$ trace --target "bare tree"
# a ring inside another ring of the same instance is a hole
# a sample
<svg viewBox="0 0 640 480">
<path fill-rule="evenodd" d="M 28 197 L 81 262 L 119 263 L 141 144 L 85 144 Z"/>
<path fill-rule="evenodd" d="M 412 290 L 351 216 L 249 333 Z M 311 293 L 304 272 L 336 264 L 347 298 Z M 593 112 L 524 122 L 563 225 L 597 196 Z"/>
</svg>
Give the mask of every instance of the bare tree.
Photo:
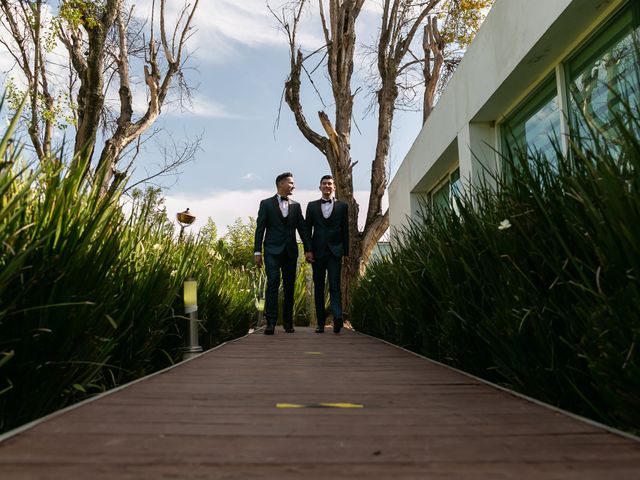
<svg viewBox="0 0 640 480">
<path fill-rule="evenodd" d="M 12 54 L 17 65 L 27 79 L 27 90 L 31 99 L 31 115 L 29 133 L 37 154 L 42 161 L 51 154 L 51 137 L 55 120 L 54 98 L 48 90 L 51 63 L 45 62 L 44 47 L 56 37 L 67 49 L 69 60 L 68 88 L 75 101 L 71 102 L 76 130 L 74 143 L 75 165 L 79 165 L 78 159 L 83 155 L 93 158 L 99 131 L 102 126 L 105 142 L 99 153 L 94 171 L 101 182 L 99 187 L 104 191 L 126 173 L 118 167 L 123 152 L 146 132 L 158 117 L 176 78 L 180 89 L 186 88 L 182 73 L 187 57 L 185 47 L 193 31 L 193 21 L 199 0 L 184 4 L 173 27 L 167 24 L 166 12 L 167 0 L 153 1 L 149 21 L 142 25 L 136 24 L 132 7 L 128 9 L 125 0 L 61 0 L 58 16 L 53 19 L 51 30 L 45 38 L 42 28 L 43 1 L 26 2 L 15 0 L 0 0 L 0 6 L 5 17 L 3 25 L 10 34 L 11 45 L 6 39 L 1 40 Z M 148 105 L 144 111 L 135 119 L 131 68 L 141 62 Z M 111 116 L 105 101 L 112 82 L 118 87 L 118 108 Z M 160 29 L 156 33 L 156 17 Z"/>
<path fill-rule="evenodd" d="M 429 13 L 434 11 L 440 0 L 421 1 L 399 0 L 384 0 L 382 7 L 381 25 L 376 49 L 379 84 L 376 94 L 378 114 L 376 149 L 371 166 L 371 186 L 364 229 L 360 232 L 357 226 L 359 207 L 353 195 L 353 168 L 357 162 L 353 162 L 350 153 L 350 143 L 354 101 L 352 81 L 356 43 L 356 23 L 365 0 L 319 0 L 319 14 L 326 46 L 326 74 L 330 82 L 334 102 L 333 121 L 325 111 L 317 112 L 324 134 L 314 131 L 307 121 L 300 98 L 301 78 L 305 60 L 297 40 L 297 33 L 306 0 L 297 0 L 283 9 L 281 15 L 271 10 L 288 36 L 290 51 L 290 73 L 285 85 L 285 101 L 293 113 L 299 130 L 326 158 L 336 182 L 338 197 L 349 204 L 350 222 L 350 256 L 344 260 L 342 284 L 344 303 L 349 305 L 349 291 L 351 284 L 360 274 L 378 240 L 389 226 L 388 211 L 383 211 L 382 200 L 388 184 L 387 167 L 393 118 L 399 92 L 398 79 L 416 60 L 409 58 L 409 51 L 417 32 Z"/>
<path fill-rule="evenodd" d="M 377 71 L 372 83 L 375 87 L 375 104 L 377 108 L 377 128 L 375 153 L 371 164 L 370 191 L 364 228 L 360 231 L 357 225 L 359 206 L 354 197 L 353 169 L 356 164 L 351 157 L 351 131 L 355 95 L 352 90 L 352 78 L 356 45 L 356 24 L 365 0 L 318 0 L 319 17 L 324 37 L 326 77 L 329 81 L 333 98 L 332 118 L 323 110 L 317 113 L 323 133 L 313 129 L 305 116 L 300 94 L 303 72 L 310 77 L 304 63 L 319 51 L 304 57 L 297 38 L 298 31 L 303 11 L 309 0 L 290 0 L 279 14 L 269 7 L 288 37 L 290 53 L 290 72 L 285 84 L 284 99 L 293 113 L 297 125 L 303 136 L 325 156 L 335 180 L 339 198 L 349 204 L 350 256 L 344 259 L 342 285 L 344 302 L 349 306 L 349 290 L 352 283 L 361 273 L 377 242 L 389 225 L 388 210 L 383 211 L 382 200 L 388 185 L 388 162 L 394 113 L 399 104 L 415 103 L 418 98 L 417 91 L 424 90 L 422 103 L 426 118 L 432 109 L 438 93 L 458 63 L 463 50 L 470 42 L 492 0 L 382 0 L 380 22 L 375 52 Z M 424 32 L 422 47 L 424 55 L 417 55 L 412 49 L 421 26 Z"/>
</svg>

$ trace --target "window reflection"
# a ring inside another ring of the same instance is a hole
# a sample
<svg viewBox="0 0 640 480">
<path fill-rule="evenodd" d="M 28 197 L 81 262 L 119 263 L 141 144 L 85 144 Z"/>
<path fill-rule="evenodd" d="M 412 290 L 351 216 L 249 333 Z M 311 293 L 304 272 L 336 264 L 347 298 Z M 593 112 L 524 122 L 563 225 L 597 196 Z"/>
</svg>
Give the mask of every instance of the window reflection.
<svg viewBox="0 0 640 480">
<path fill-rule="evenodd" d="M 633 28 L 633 15 L 631 9 L 627 9 L 604 28 L 602 33 L 591 42 L 567 64 L 569 86 L 570 112 L 574 137 L 586 148 L 592 147 L 594 136 L 606 138 L 613 153 L 619 152 L 617 128 L 617 122 L 624 117 L 625 104 L 637 111 L 638 107 L 638 89 L 640 85 L 638 78 L 638 30 Z"/>
</svg>

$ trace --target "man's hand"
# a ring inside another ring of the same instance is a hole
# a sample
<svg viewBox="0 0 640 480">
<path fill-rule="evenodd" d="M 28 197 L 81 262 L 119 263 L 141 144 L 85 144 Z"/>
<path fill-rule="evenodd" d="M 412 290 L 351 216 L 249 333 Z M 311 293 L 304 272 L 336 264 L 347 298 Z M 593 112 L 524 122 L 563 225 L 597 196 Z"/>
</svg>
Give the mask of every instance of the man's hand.
<svg viewBox="0 0 640 480">
<path fill-rule="evenodd" d="M 261 267 L 262 265 L 262 255 L 258 254 L 255 254 L 254 257 L 254 262 L 257 267 Z"/>
<path fill-rule="evenodd" d="M 315 260 L 313 252 L 309 251 L 310 252 L 305 252 L 305 260 L 310 263 L 313 263 Z"/>
</svg>

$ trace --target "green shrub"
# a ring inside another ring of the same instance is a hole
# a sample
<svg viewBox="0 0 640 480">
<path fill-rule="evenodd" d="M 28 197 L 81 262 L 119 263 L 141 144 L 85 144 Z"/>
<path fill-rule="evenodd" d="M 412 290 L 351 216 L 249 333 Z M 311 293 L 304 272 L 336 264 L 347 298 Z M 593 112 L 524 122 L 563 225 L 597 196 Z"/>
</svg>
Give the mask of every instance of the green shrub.
<svg viewBox="0 0 640 480">
<path fill-rule="evenodd" d="M 254 309 L 248 274 L 232 269 L 211 250 L 209 243 L 190 236 L 179 242 L 165 224 L 153 220 L 154 213 L 148 204 L 138 204 L 128 217 L 122 213 L 118 194 L 100 195 L 81 169 L 70 171 L 53 158 L 50 163 L 33 168 L 22 166 L 20 152 L 9 148 L 13 124 L 5 133 L 0 144 L 0 252 L 0 431 L 9 429 L 71 403 L 162 368 L 181 358 L 182 289 L 184 279 L 192 276 L 199 281 L 199 316 L 203 324 L 202 344 L 209 347 L 247 332 Z"/>
<path fill-rule="evenodd" d="M 624 141 L 613 146 L 595 131 L 587 149 L 573 142 L 568 159 L 557 153 L 557 162 L 522 154 L 506 160 L 509 179 L 495 178 L 497 188 L 483 185 L 457 202 L 457 213 L 450 209 L 438 210 L 425 205 L 421 217 L 396 237 L 389 257 L 371 264 L 353 294 L 352 321 L 357 329 L 385 339 L 571 411 L 629 430 L 640 430 L 640 358 L 637 346 L 640 334 L 640 150 L 638 114 L 627 110 L 624 120 L 618 119 L 617 134 Z"/>
</svg>

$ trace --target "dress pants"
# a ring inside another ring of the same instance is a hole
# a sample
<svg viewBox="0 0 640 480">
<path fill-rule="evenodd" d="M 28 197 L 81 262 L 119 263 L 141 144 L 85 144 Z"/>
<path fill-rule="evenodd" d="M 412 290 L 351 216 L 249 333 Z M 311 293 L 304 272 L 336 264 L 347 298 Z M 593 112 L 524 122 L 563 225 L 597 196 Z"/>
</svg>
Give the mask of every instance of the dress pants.
<svg viewBox="0 0 640 480">
<path fill-rule="evenodd" d="M 318 326 L 324 327 L 326 318 L 325 303 L 325 280 L 328 274 L 329 283 L 330 303 L 331 309 L 334 319 L 342 319 L 341 291 L 340 287 L 341 265 L 342 257 L 334 256 L 328 249 L 320 258 L 316 257 L 312 265 L 314 286 L 314 297 Z"/>
<path fill-rule="evenodd" d="M 276 326 L 278 315 L 278 294 L 281 276 L 284 296 L 283 303 L 283 323 L 285 328 L 289 328 L 293 326 L 293 312 L 294 294 L 297 260 L 297 256 L 290 256 L 285 249 L 281 254 L 265 254 L 264 258 L 267 280 L 265 299 L 265 317 L 268 326 Z"/>
</svg>

